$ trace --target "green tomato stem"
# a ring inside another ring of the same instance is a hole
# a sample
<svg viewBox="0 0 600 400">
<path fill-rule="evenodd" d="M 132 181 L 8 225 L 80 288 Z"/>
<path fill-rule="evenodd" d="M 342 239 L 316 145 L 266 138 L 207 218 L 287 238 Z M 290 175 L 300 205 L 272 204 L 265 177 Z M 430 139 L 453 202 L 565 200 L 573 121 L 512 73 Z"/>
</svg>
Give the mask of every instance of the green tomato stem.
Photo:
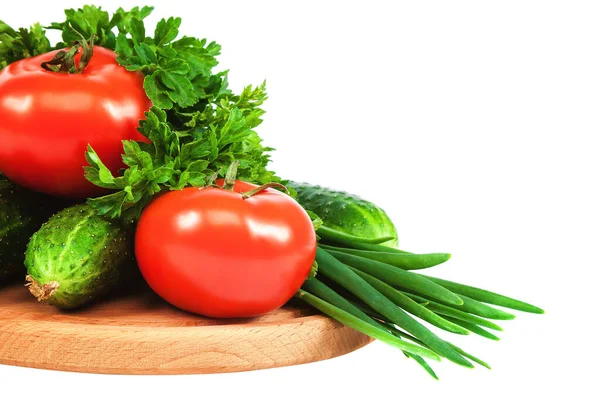
<svg viewBox="0 0 600 400">
<path fill-rule="evenodd" d="M 275 182 L 271 182 L 262 185 L 256 188 L 246 192 L 242 193 L 242 199 L 247 199 L 269 188 L 276 188 L 280 190 L 289 195 L 289 191 L 286 186 L 280 183 Z"/>
<path fill-rule="evenodd" d="M 233 191 L 236 182 L 237 172 L 239 164 L 239 161 L 235 160 L 229 166 L 224 180 L 223 189 L 231 191 Z"/>
<path fill-rule="evenodd" d="M 96 36 L 94 33 L 90 38 L 89 43 L 82 34 L 69 25 L 69 27 L 81 38 L 67 51 L 60 51 L 49 61 L 44 62 L 40 65 L 45 70 L 58 73 L 79 74 L 83 73 L 93 56 L 94 41 Z M 82 48 L 82 53 L 79 61 L 79 65 L 77 66 L 74 59 L 79 52 Z"/>
</svg>

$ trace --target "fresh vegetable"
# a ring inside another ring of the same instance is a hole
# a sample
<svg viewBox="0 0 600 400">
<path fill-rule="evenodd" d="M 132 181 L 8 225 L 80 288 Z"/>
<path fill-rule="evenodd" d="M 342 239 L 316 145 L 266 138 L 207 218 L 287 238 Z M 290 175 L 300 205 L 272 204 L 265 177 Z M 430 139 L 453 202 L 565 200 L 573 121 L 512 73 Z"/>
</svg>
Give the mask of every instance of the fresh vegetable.
<svg viewBox="0 0 600 400">
<path fill-rule="evenodd" d="M 309 275 L 315 257 L 316 237 L 311 219 L 298 203 L 289 196 L 276 190 L 257 186 L 241 181 L 228 180 L 223 187 L 191 188 L 170 192 L 160 196 L 147 207 L 140 218 L 135 237 L 135 253 L 142 274 L 154 291 L 170 303 L 184 310 L 212 317 L 223 318 L 254 317 L 279 308 L 292 298 Z"/>
<path fill-rule="evenodd" d="M 42 224 L 51 215 L 60 207 L 60 202 L 43 195 L 31 192 L 8 181 L 0 173 L 0 281 L 20 273 L 24 274 L 25 270 L 23 264 L 26 247 L 30 237 Z"/>
<path fill-rule="evenodd" d="M 266 99 L 265 84 L 256 87 L 248 86 L 239 94 L 234 94 L 228 87 L 227 72 L 212 72 L 218 64 L 216 57 L 220 52 L 220 46 L 213 42 L 186 36 L 178 38 L 181 18 L 160 19 L 153 33 L 148 34 L 142 20 L 152 9 L 147 7 L 126 12 L 119 10 L 110 19 L 107 13 L 93 7 L 85 7 L 79 10 L 68 10 L 66 22 L 52 25 L 62 29 L 64 41 L 73 40 L 72 34 L 67 27 L 71 24 L 86 34 L 104 34 L 106 46 L 113 42 L 118 62 L 130 71 L 137 71 L 145 75 L 144 88 L 154 106 L 141 124 L 140 131 L 152 144 L 143 146 L 131 140 L 124 142 L 124 161 L 128 168 L 123 175 L 116 175 L 105 168 L 104 158 L 92 144 L 87 155 L 90 166 L 86 168 L 86 176 L 93 184 L 116 191 L 109 195 L 88 200 L 100 213 L 113 217 L 137 218 L 145 206 L 162 190 L 178 190 L 188 186 L 204 186 L 215 173 L 223 178 L 232 161 L 239 160 L 238 179 L 260 184 L 279 180 L 266 166 L 272 149 L 262 146 L 260 138 L 254 130 L 262 121 L 263 111 L 260 107 Z M 109 21 L 116 20 L 126 21 L 123 27 L 119 26 L 117 36 Z"/>
<path fill-rule="evenodd" d="M 326 251 L 320 248 L 317 253 L 317 261 L 319 265 L 319 273 L 332 280 L 343 287 L 387 320 L 398 326 L 402 326 L 408 332 L 413 335 L 438 354 L 460 365 L 468 367 L 472 367 L 472 365 L 446 343 L 421 324 L 417 323 L 395 303 L 349 268 Z"/>
<path fill-rule="evenodd" d="M 66 21 L 51 24 L 50 28 L 61 30 L 64 43 L 59 43 L 56 47 L 65 47 L 83 39 L 76 32 L 87 38 L 96 35 L 95 44 L 116 51 L 118 63 L 130 70 L 144 75 L 144 87 L 147 95 L 154 105 L 140 125 L 139 132 L 146 139 L 142 142 L 131 140 L 123 141 L 123 160 L 127 167 L 123 174 L 116 174 L 105 161 L 105 157 L 92 146 L 88 147 L 87 160 L 91 166 L 85 168 L 86 177 L 97 186 L 115 191 L 111 194 L 87 200 L 98 214 L 125 220 L 137 219 L 146 205 L 162 190 L 178 190 L 188 186 L 202 186 L 213 180 L 216 175 L 224 176 L 228 167 L 234 159 L 239 161 L 238 178 L 258 183 L 265 183 L 279 180 L 266 167 L 271 149 L 263 146 L 254 128 L 261 123 L 264 111 L 260 108 L 266 97 L 264 84 L 257 87 L 248 86 L 239 94 L 234 94 L 228 87 L 227 72 L 212 73 L 221 46 L 200 39 L 184 37 L 177 40 L 180 18 L 170 18 L 159 21 L 153 34 L 148 37 L 142 20 L 152 11 L 151 7 L 135 8 L 129 11 L 119 9 L 113 16 L 95 6 L 86 6 L 78 10 L 66 10 Z M 74 288 L 71 293 L 74 297 L 87 295 Z M 98 261 L 107 255 L 98 254 Z M 78 303 L 69 301 L 69 305 Z"/>
<path fill-rule="evenodd" d="M 323 245 L 324 248 L 349 256 L 356 256 L 390 264 L 397 267 L 407 270 L 414 270 L 428 268 L 438 265 L 450 259 L 450 254 L 444 253 L 416 254 L 405 252 L 392 252 L 391 249 L 386 251 L 368 250 L 363 250 L 348 248 Z"/>
<path fill-rule="evenodd" d="M 80 9 L 69 9 L 65 11 L 66 20 L 50 24 L 50 28 L 61 30 L 63 42 L 56 45 L 57 49 L 67 47 L 78 41 L 81 46 L 84 38 L 95 36 L 96 49 L 100 46 L 115 51 L 117 63 L 129 71 L 143 75 L 143 90 L 153 105 L 138 128 L 141 136 L 126 138 L 123 143 L 123 161 L 128 169 L 119 175 L 108 158 L 91 141 L 86 156 L 89 165 L 85 169 L 86 178 L 98 187 L 114 190 L 111 194 L 89 199 L 89 203 L 102 215 L 113 217 L 138 218 L 145 206 L 162 190 L 178 190 L 188 186 L 204 186 L 216 174 L 223 177 L 232 161 L 239 160 L 238 179 L 261 184 L 280 180 L 266 168 L 269 161 L 271 148 L 262 145 L 262 140 L 254 130 L 262 121 L 263 111 L 260 107 L 267 98 L 264 84 L 256 87 L 248 86 L 238 95 L 228 88 L 227 71 L 212 72 L 218 64 L 216 57 L 220 52 L 220 46 L 213 42 L 186 36 L 178 38 L 181 18 L 160 19 L 153 33 L 148 35 L 143 21 L 152 11 L 152 7 L 134 8 L 128 11 L 119 9 L 112 15 L 96 6 L 85 6 Z M 0 38 L 0 49 L 17 43 L 20 47 L 27 47 L 26 31 L 12 31 L 14 35 Z M 0 52 L 0 62 L 11 62 L 32 52 L 20 51 L 13 55 Z M 63 80 L 83 77 L 61 74 Z M 41 29 L 36 40 L 41 41 L 46 35 Z M 0 160 L 7 158 L 0 149 Z M 94 56 L 82 76 L 94 61 Z"/>
<path fill-rule="evenodd" d="M 83 167 L 86 163 L 85 154 L 88 144 L 101 156 L 107 168 L 116 173 L 123 165 L 121 158 L 122 140 L 147 140 L 135 130 L 151 104 L 143 89 L 143 78 L 141 74 L 129 71 L 117 64 L 115 52 L 98 46 L 81 39 L 83 51 L 73 54 L 73 50 L 79 49 L 79 45 L 72 47 L 71 51 L 57 50 L 13 63 L 0 71 L 0 155 L 0 170 L 16 183 L 32 190 L 72 198 L 82 198 L 107 192 L 85 180 Z"/>
<path fill-rule="evenodd" d="M 76 308 L 95 300 L 109 292 L 131 275 L 132 269 L 132 243 L 133 235 L 132 228 L 124 226 L 119 221 L 111 221 L 98 215 L 92 207 L 84 204 L 67 208 L 52 216 L 32 237 L 27 247 L 25 262 L 27 269 L 27 281 L 30 292 L 40 301 L 65 309 Z"/>
<path fill-rule="evenodd" d="M 92 286 L 85 270 L 96 276 L 110 276 L 121 268 L 104 269 L 103 265 L 116 265 L 118 240 L 106 243 L 108 247 L 90 247 L 80 234 L 110 236 L 115 229 L 126 243 L 127 232 L 116 221 L 133 221 L 141 216 L 136 235 L 136 253 L 142 272 L 153 288 L 170 302 L 187 310 L 220 317 L 258 315 L 282 304 L 292 294 L 340 322 L 397 347 L 436 378 L 426 359 L 446 358 L 467 368 L 476 363 L 489 368 L 486 363 L 442 338 L 434 329 L 461 335 L 471 332 L 494 340 L 498 338 L 486 329 L 502 330 L 493 320 L 512 319 L 514 315 L 491 306 L 495 305 L 533 313 L 543 313 L 538 307 L 492 292 L 413 272 L 448 261 L 449 253 L 414 254 L 396 248 L 397 230 L 381 208 L 347 193 L 291 182 L 302 205 L 311 213 L 312 223 L 303 210 L 286 195 L 259 186 L 247 200 L 240 194 L 257 186 L 233 180 L 226 170 L 233 161 L 239 160 L 239 180 L 260 185 L 280 181 L 267 167 L 271 149 L 263 146 L 255 129 L 261 122 L 266 86 L 246 87 L 240 95 L 229 91 L 225 72 L 213 72 L 220 49 L 215 42 L 179 36 L 180 18 L 162 19 L 148 36 L 143 20 L 151 11 L 151 7 L 118 10 L 113 16 L 91 5 L 77 10 L 66 10 L 66 20 L 49 26 L 62 32 L 63 42 L 56 47 L 86 46 L 84 37 L 95 37 L 96 44 L 116 52 L 116 63 L 143 76 L 143 89 L 153 105 L 138 127 L 144 141 L 124 140 L 123 147 L 125 170 L 117 173 L 93 142 L 87 149 L 85 175 L 91 183 L 114 192 L 89 200 L 81 215 L 69 214 L 68 224 L 55 217 L 50 222 L 57 232 L 42 228 L 28 247 L 27 260 L 33 260 L 29 279 L 31 292 L 60 306 L 75 306 L 115 284 Z M 34 55 L 47 45 L 42 28 L 14 31 L 1 26 L 6 34 L 0 34 L 0 67 L 21 58 Z M 226 188 L 214 188 L 213 182 L 220 177 L 226 177 Z M 91 259 L 78 249 L 87 247 Z M 115 219 L 111 226 L 101 215 Z M 67 226 L 78 229 L 59 234 Z M 102 222 L 90 227 L 87 219 Z M 78 68 L 69 62 L 62 69 Z"/>
<path fill-rule="evenodd" d="M 382 245 L 396 248 L 398 241 L 398 236 L 396 228 L 391 220 L 382 208 L 355 195 L 342 191 L 333 190 L 322 186 L 290 181 L 285 184 L 297 191 L 297 199 L 304 208 L 318 215 L 323 221 L 324 226 L 345 233 L 366 238 L 393 237 Z"/>
<path fill-rule="evenodd" d="M 207 186 L 215 176 L 224 176 L 230 161 L 240 159 L 241 180 L 262 184 L 278 179 L 266 167 L 269 149 L 262 147 L 254 129 L 261 121 L 262 111 L 260 107 L 265 99 L 264 86 L 256 89 L 248 88 L 238 97 L 227 91 L 224 75 L 215 75 L 197 81 L 192 72 L 197 64 L 191 52 L 183 53 L 176 39 L 180 20 L 172 18 L 160 22 L 154 37 L 160 37 L 167 27 L 171 28 L 168 42 L 145 37 L 145 30 L 140 27 L 132 32 L 122 31 L 117 38 L 119 62 L 146 75 L 145 87 L 155 106 L 147 115 L 139 130 L 153 142 L 151 146 L 139 146 L 131 141 L 124 143 L 125 162 L 128 167 L 123 176 L 114 176 L 103 165 L 101 158 L 90 148 L 87 155 L 90 166 L 86 171 L 88 179 L 99 186 L 114 189 L 116 193 L 88 201 L 102 214 L 114 217 L 124 216 L 136 218 L 155 195 L 163 191 L 176 191 L 188 186 Z M 397 234 L 393 224 L 380 208 L 349 194 L 294 183 L 290 186 L 298 192 L 300 203 L 315 214 L 317 228 L 321 217 L 326 225 L 317 231 L 321 239 L 317 260 L 307 281 L 297 295 L 323 312 L 343 323 L 400 348 L 433 376 L 436 376 L 423 358 L 436 354 L 464 366 L 472 366 L 471 361 L 488 367 L 484 362 L 439 337 L 410 314 L 447 331 L 463 335 L 474 330 L 472 324 L 496 325 L 484 318 L 470 313 L 486 308 L 482 301 L 494 299 L 495 294 L 472 299 L 480 303 L 467 302 L 463 292 L 457 293 L 447 286 L 410 271 L 435 266 L 448 260 L 450 256 L 444 253 L 414 254 L 395 248 Z M 175 97 L 160 70 L 164 58 L 176 54 L 183 66 L 180 80 L 188 87 L 186 81 L 204 83 L 202 95 L 196 100 L 191 91 L 183 91 Z M 177 240 L 166 244 L 164 230 L 158 229 L 162 234 L 146 247 L 155 255 L 153 262 L 181 252 Z M 165 193 L 154 204 L 159 204 L 163 198 L 173 198 L 171 206 L 179 210 L 179 193 Z M 173 272 L 180 277 L 181 265 L 170 265 L 159 277 L 164 280 Z M 215 291 L 220 296 L 228 295 L 224 287 L 206 284 L 202 289 Z M 215 56 L 218 46 L 201 41 L 204 52 Z M 210 238 L 216 233 L 222 237 L 223 233 L 213 226 L 204 232 L 204 238 Z M 439 306 L 415 300 L 409 296 L 437 299 Z M 310 279 L 318 279 L 322 284 L 317 292 Z M 202 71 L 208 74 L 217 61 L 207 56 L 213 63 Z M 409 341 L 410 346 L 399 346 L 399 340 Z M 136 43 L 145 43 L 144 52 L 136 47 Z M 196 39 L 184 39 L 179 40 L 192 44 Z M 141 260 L 146 251 L 136 252 Z M 201 193 L 192 188 L 183 192 Z M 444 307 L 454 310 L 452 317 Z M 541 312 L 536 307 L 526 311 Z M 268 252 L 261 255 L 266 258 L 270 256 Z M 193 291 L 184 295 L 193 296 Z"/>
<path fill-rule="evenodd" d="M 499 339 L 485 329 L 502 330 L 500 326 L 488 319 L 502 320 L 513 319 L 514 315 L 487 305 L 492 304 L 532 313 L 544 313 L 541 309 L 530 304 L 488 291 L 415 273 L 409 265 L 403 265 L 397 262 L 398 256 L 417 255 L 375 244 L 377 240 L 336 233 L 327 228 L 319 228 L 316 233 L 321 237 L 317 253 L 318 271 L 316 277 L 306 281 L 297 296 L 338 321 L 354 327 L 364 333 L 395 346 L 389 335 L 409 341 L 463 366 L 472 367 L 471 361 L 488 368 L 488 364 L 443 339 L 416 319 L 417 318 L 445 331 L 463 335 L 471 332 L 493 340 Z M 437 380 L 436 375 L 424 359 L 418 356 L 427 356 L 419 352 L 403 350 Z M 361 250 L 365 245 L 370 246 L 368 250 Z"/>
</svg>

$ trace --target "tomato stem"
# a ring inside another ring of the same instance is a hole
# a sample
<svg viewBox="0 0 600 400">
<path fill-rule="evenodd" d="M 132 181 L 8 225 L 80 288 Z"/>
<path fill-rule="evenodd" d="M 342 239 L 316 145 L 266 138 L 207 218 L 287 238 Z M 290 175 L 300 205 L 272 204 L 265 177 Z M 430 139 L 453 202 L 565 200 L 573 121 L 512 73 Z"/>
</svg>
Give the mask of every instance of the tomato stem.
<svg viewBox="0 0 600 400">
<path fill-rule="evenodd" d="M 217 184 L 215 182 L 218 177 L 218 172 L 215 172 L 209 176 L 206 182 L 206 187 L 220 188 L 222 187 Z"/>
<path fill-rule="evenodd" d="M 239 165 L 239 161 L 235 160 L 236 161 L 232 162 L 228 168 L 222 188 L 226 190 L 233 191 L 236 181 L 237 173 Z M 242 193 L 242 198 L 245 199 L 249 198 L 269 188 L 276 188 L 284 192 L 289 195 L 289 191 L 286 186 L 280 183 L 274 182 L 270 182 L 249 191 Z"/>
<path fill-rule="evenodd" d="M 281 190 L 287 194 L 289 195 L 289 191 L 286 186 L 280 183 L 274 182 L 269 182 L 271 183 L 267 183 L 249 191 L 242 193 L 242 197 L 243 199 L 247 199 L 269 188 L 276 188 Z"/>
<path fill-rule="evenodd" d="M 93 55 L 94 40 L 96 35 L 92 34 L 88 42 L 82 34 L 69 25 L 70 27 L 80 38 L 68 51 L 61 50 L 49 61 L 43 62 L 41 65 L 42 68 L 48 71 L 60 73 L 79 74 L 83 72 L 89 63 Z M 75 63 L 74 57 L 78 54 L 80 49 L 82 49 L 82 51 L 78 67 Z"/>
<path fill-rule="evenodd" d="M 231 191 L 233 191 L 235 185 L 238 167 L 239 165 L 239 161 L 235 160 L 237 161 L 232 162 L 229 167 L 226 174 L 223 189 Z"/>
</svg>

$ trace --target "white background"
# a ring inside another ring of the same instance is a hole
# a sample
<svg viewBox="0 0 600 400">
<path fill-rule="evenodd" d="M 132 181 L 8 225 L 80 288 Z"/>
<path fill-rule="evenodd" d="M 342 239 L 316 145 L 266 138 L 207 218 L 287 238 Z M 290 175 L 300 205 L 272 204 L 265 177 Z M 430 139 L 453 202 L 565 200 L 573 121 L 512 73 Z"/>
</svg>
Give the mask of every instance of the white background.
<svg viewBox="0 0 600 400">
<path fill-rule="evenodd" d="M 230 69 L 233 88 L 267 79 L 270 97 L 261 134 L 267 144 L 277 148 L 272 166 L 283 177 L 319 183 L 356 193 L 385 207 L 399 228 L 402 248 L 416 252 L 452 251 L 453 259 L 438 269 L 437 275 L 491 289 L 541 305 L 548 312 L 543 316 L 519 314 L 516 320 L 505 323 L 500 343 L 472 336 L 456 342 L 492 364 L 494 370 L 466 370 L 447 362 L 433 364 L 441 379 L 438 383 L 394 349 L 378 342 L 344 357 L 313 364 L 265 371 L 206 376 L 142 377 L 85 375 L 0 366 L 0 398 L 89 399 L 124 398 L 162 399 L 167 398 L 354 398 L 497 399 L 554 396 L 582 399 L 598 398 L 598 389 L 593 384 L 598 368 L 597 332 L 591 327 L 599 306 L 594 294 L 597 283 L 600 214 L 598 142 L 600 101 L 599 10 L 597 3 L 577 1 L 488 1 L 354 2 L 314 1 L 284 2 L 172 1 L 155 2 L 155 17 L 183 16 L 182 32 L 222 43 L 221 69 Z M 63 8 L 83 5 L 81 1 L 21 2 L 2 5 L 0 18 L 15 26 L 60 20 Z M 121 0 L 101 2 L 108 11 L 141 3 Z"/>
</svg>

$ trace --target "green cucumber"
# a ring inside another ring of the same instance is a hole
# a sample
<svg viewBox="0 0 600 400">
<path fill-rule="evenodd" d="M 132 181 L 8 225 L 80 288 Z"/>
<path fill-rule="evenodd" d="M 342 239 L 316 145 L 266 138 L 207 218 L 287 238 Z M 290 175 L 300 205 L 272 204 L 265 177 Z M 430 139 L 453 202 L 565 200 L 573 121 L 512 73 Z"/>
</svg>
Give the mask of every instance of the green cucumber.
<svg viewBox="0 0 600 400">
<path fill-rule="evenodd" d="M 297 193 L 297 201 L 306 209 L 316 214 L 323 220 L 324 226 L 352 235 L 367 238 L 375 238 L 391 236 L 397 238 L 382 244 L 389 247 L 396 247 L 398 243 L 396 229 L 393 223 L 384 210 L 372 203 L 358 196 L 346 192 L 333 190 L 325 187 L 292 181 L 288 181 L 286 185 L 294 189 Z"/>
<path fill-rule="evenodd" d="M 60 208 L 59 201 L 37 193 L 26 190 L 10 182 L 0 175 L 0 281 L 4 280 L 25 272 L 24 263 L 24 256 L 28 241 L 33 233 L 55 212 Z"/>
<path fill-rule="evenodd" d="M 33 235 L 27 248 L 25 262 L 27 269 L 27 284 L 31 293 L 40 301 L 65 309 L 76 308 L 95 300 L 113 290 L 133 268 L 132 255 L 133 231 L 116 221 L 112 221 L 98 215 L 93 208 L 86 204 L 81 204 L 66 209 L 56 214 Z"/>
</svg>

